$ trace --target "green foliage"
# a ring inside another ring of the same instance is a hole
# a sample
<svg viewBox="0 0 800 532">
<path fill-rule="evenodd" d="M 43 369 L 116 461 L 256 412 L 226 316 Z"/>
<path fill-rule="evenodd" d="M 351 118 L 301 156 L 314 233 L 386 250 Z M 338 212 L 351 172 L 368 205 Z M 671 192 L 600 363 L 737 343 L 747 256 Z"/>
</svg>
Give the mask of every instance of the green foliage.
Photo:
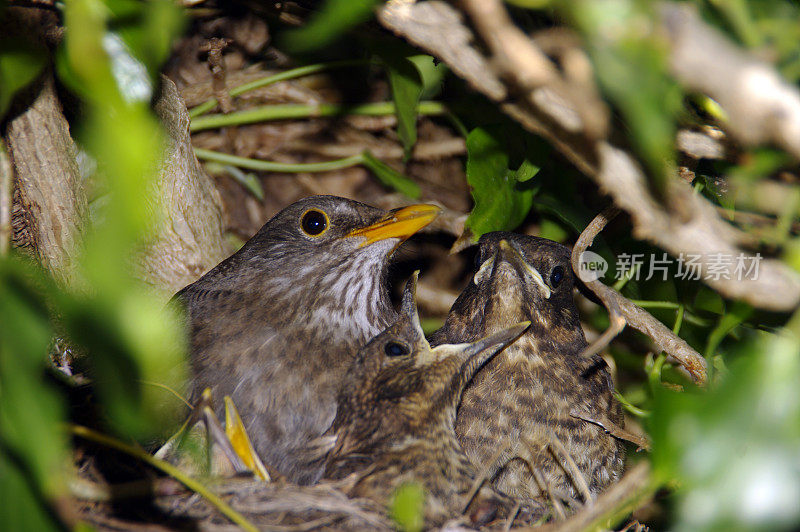
<svg viewBox="0 0 800 532">
<path fill-rule="evenodd" d="M 656 396 L 654 412 L 649 421 L 653 445 L 653 463 L 661 482 L 670 483 L 677 479 L 675 528 L 689 530 L 718 530 L 793 529 L 800 520 L 800 462 L 797 451 L 800 446 L 800 396 L 797 392 L 797 384 L 800 380 L 800 338 L 796 334 L 799 322 L 796 314 L 787 333 L 779 335 L 760 333 L 751 341 L 742 343 L 737 350 L 741 356 L 718 388 L 705 393 L 679 393 L 662 390 Z"/>
<path fill-rule="evenodd" d="M 424 514 L 426 498 L 426 492 L 422 485 L 415 483 L 407 483 L 399 486 L 395 492 L 391 504 L 391 515 L 400 530 L 407 532 L 418 532 L 422 530 L 424 526 Z"/>
<path fill-rule="evenodd" d="M 484 233 L 497 230 L 510 230 L 516 228 L 523 220 L 530 210 L 538 187 L 531 180 L 538 172 L 540 167 L 536 163 L 542 158 L 543 150 L 531 139 L 516 128 L 498 126 L 472 129 L 466 140 L 468 156 L 466 168 L 467 178 L 475 204 L 465 223 L 475 241 Z M 527 158 L 533 158 L 534 162 Z"/>
<path fill-rule="evenodd" d="M 419 198 L 420 192 L 419 186 L 413 181 L 391 168 L 390 166 L 378 159 L 368 152 L 362 152 L 361 159 L 362 164 L 372 171 L 377 178 L 385 185 L 394 189 L 413 199 Z"/>
<path fill-rule="evenodd" d="M 93 290 L 92 297 L 69 306 L 63 320 L 73 332 L 74 340 L 88 348 L 93 365 L 102 377 L 97 380 L 98 391 L 109 409 L 111 421 L 123 432 L 142 436 L 163 431 L 164 412 L 159 390 L 141 385 L 143 381 L 179 386 L 182 373 L 181 345 L 174 318 L 152 301 L 128 273 L 128 263 L 133 247 L 153 231 L 158 221 L 147 206 L 153 204 L 153 182 L 163 143 L 163 134 L 149 107 L 149 99 L 129 98 L 121 79 L 115 75 L 113 63 L 117 59 L 104 52 L 110 22 L 99 0 L 81 0 L 70 3 L 65 11 L 66 31 L 62 61 L 72 75 L 69 81 L 73 89 L 87 99 L 86 118 L 79 130 L 78 138 L 98 162 L 99 178 L 109 191 L 101 223 L 95 225 L 84 241 L 80 275 Z M 152 23 L 143 13 L 148 7 L 138 4 L 143 22 Z M 156 52 L 144 47 L 141 52 L 148 55 Z M 93 330 L 87 326 L 101 323 L 100 329 Z"/>
<path fill-rule="evenodd" d="M 397 132 L 404 148 L 406 159 L 410 155 L 417 138 L 416 128 L 417 116 L 417 106 L 420 100 L 423 88 L 422 78 L 415 64 L 405 57 L 394 57 L 387 55 L 383 57 L 387 66 L 392 95 L 395 104 L 398 123 Z"/>
<path fill-rule="evenodd" d="M 64 10 L 65 36 L 55 64 L 63 82 L 83 100 L 85 117 L 74 129 L 77 139 L 98 162 L 100 187 L 107 194 L 81 245 L 71 287 L 59 286 L 26 261 L 12 257 L 0 261 L 0 467 L 9 474 L 0 475 L 4 503 L 13 501 L 27 514 L 11 529 L 52 529 L 49 511 L 40 509 L 64 495 L 67 466 L 70 462 L 64 430 L 65 404 L 51 377 L 47 378 L 48 348 L 55 336 L 64 336 L 86 353 L 93 382 L 110 426 L 125 437 L 148 438 L 168 430 L 175 417 L 174 408 L 164 401 L 164 391 L 145 382 L 157 382 L 179 390 L 184 376 L 184 351 L 177 316 L 162 308 L 130 274 L 130 255 L 152 234 L 158 221 L 149 205 L 152 201 L 153 181 L 164 143 L 161 129 L 149 108 L 154 70 L 165 58 L 180 19 L 180 11 L 170 0 L 160 0 L 148 3 L 87 0 L 69 1 Z M 29 54 L 32 68 L 17 81 L 26 81 L 33 77 L 38 58 Z M 3 94 L 22 86 L 3 79 Z M 9 57 L 4 47 L 0 56 Z"/>
<path fill-rule="evenodd" d="M 9 482 L 20 483 L 18 476 L 23 471 L 26 475 L 26 485 L 22 493 L 36 494 L 41 497 L 54 498 L 62 494 L 65 487 L 64 464 L 66 456 L 66 439 L 61 426 L 64 415 L 62 399 L 45 380 L 45 369 L 48 364 L 48 348 L 53 334 L 48 309 L 40 287 L 52 284 L 41 273 L 18 260 L 3 259 L 0 263 L 0 399 L 0 461 L 9 471 Z M 3 490 L 13 491 L 10 486 Z M 35 504 L 30 501 L 22 504 Z"/>
</svg>

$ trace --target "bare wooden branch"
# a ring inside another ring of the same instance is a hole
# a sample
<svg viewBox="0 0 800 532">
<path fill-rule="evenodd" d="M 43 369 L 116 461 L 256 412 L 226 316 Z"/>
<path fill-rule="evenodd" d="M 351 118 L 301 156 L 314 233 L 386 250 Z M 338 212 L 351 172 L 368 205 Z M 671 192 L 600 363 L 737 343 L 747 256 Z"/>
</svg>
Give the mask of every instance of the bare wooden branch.
<svg viewBox="0 0 800 532">
<path fill-rule="evenodd" d="M 570 412 L 571 416 L 596 425 L 600 427 L 610 435 L 618 439 L 628 441 L 638 446 L 639 450 L 643 449 L 649 451 L 651 447 L 649 440 L 645 435 L 636 434 L 627 430 L 610 420 L 607 416 L 595 417 L 588 413 L 574 410 Z"/>
<path fill-rule="evenodd" d="M 582 132 L 590 138 L 604 138 L 608 131 L 608 110 L 598 95 L 592 83 L 567 83 L 550 60 L 528 36 L 515 26 L 500 0 L 461 0 L 477 31 L 495 55 L 500 77 L 511 80 L 518 88 L 526 92 L 530 102 L 545 111 L 565 129 L 571 132 Z"/>
<path fill-rule="evenodd" d="M 741 49 L 719 31 L 703 22 L 693 5 L 665 2 L 659 5 L 663 28 L 670 39 L 671 51 L 669 56 L 671 72 L 688 88 L 710 95 L 723 109 L 727 115 L 726 127 L 739 139 L 748 144 L 773 142 L 781 146 L 796 157 L 800 159 L 800 92 L 796 87 L 782 79 L 774 67 L 756 58 Z"/>
<path fill-rule="evenodd" d="M 645 310 L 630 301 L 615 290 L 607 286 L 598 280 L 583 281 L 589 289 L 602 301 L 612 316 L 612 325 L 615 317 L 620 317 L 627 323 L 652 339 L 659 349 L 665 352 L 671 361 L 676 362 L 698 385 L 705 385 L 707 377 L 707 365 L 705 359 L 683 340 Z M 611 219 L 619 213 L 619 209 L 613 206 L 606 209 L 593 220 L 582 233 L 573 248 L 571 260 L 574 271 L 580 272 L 580 255 L 590 247 L 594 239 Z M 600 338 L 607 344 L 610 340 L 605 333 Z M 598 350 L 594 345 L 597 340 L 588 348 L 595 352 Z M 622 329 L 618 327 L 614 327 L 615 335 Z"/>
<path fill-rule="evenodd" d="M 4 256 L 8 253 L 10 246 L 12 231 L 11 220 L 12 214 L 13 192 L 13 172 L 11 162 L 5 144 L 0 140 L 0 256 Z"/>
</svg>

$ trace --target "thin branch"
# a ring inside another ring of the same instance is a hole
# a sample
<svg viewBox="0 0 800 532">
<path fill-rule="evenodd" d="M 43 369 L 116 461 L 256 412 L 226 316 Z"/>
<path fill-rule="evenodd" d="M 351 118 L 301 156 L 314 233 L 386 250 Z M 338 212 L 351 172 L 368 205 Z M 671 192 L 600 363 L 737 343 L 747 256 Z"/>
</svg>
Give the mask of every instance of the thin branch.
<svg viewBox="0 0 800 532">
<path fill-rule="evenodd" d="M 605 333 L 588 348 L 586 352 L 598 352 L 622 329 L 617 323 L 620 319 L 650 337 L 658 347 L 682 367 L 697 384 L 705 385 L 707 367 L 705 359 L 672 331 L 646 311 L 629 300 L 616 291 L 597 280 L 585 281 L 586 286 L 602 301 L 612 317 L 612 334 Z M 619 213 L 619 209 L 613 206 L 606 209 L 595 218 L 580 235 L 573 249 L 571 261 L 574 271 L 580 272 L 580 255 L 590 247 L 595 238 L 611 219 Z"/>
<path fill-rule="evenodd" d="M 4 142 L 0 140 L 0 256 L 4 256 L 9 252 L 12 233 L 12 220 L 13 186 L 13 171 L 8 153 Z"/>
<path fill-rule="evenodd" d="M 592 138 L 604 138 L 608 130 L 608 111 L 592 84 L 569 83 L 564 80 L 553 64 L 531 39 L 514 24 L 500 0 L 462 0 L 462 4 L 477 30 L 494 54 L 499 65 L 500 77 L 510 79 L 528 94 L 528 98 L 532 104 L 543 104 L 551 111 L 550 115 L 566 129 L 573 131 L 582 131 Z"/>
<path fill-rule="evenodd" d="M 256 80 L 231 88 L 228 93 L 230 97 L 235 97 L 251 91 L 283 81 L 299 78 L 333 69 L 369 64 L 369 61 L 361 60 L 344 60 L 303 66 L 260 78 Z M 189 112 L 190 117 L 194 118 L 206 113 L 218 105 L 218 99 L 212 98 L 192 108 Z"/>
<path fill-rule="evenodd" d="M 586 479 L 580 470 L 569 452 L 554 432 L 550 431 L 550 440 L 548 446 L 550 451 L 554 456 L 559 464 L 561 464 L 565 471 L 572 480 L 573 484 L 584 499 L 585 505 L 593 505 L 594 498 L 588 486 Z M 527 441 L 529 439 L 523 438 Z"/>
<path fill-rule="evenodd" d="M 587 413 L 572 410 L 569 415 L 574 417 L 593 424 L 597 425 L 610 435 L 615 438 L 631 442 L 638 446 L 641 449 L 649 451 L 651 447 L 649 440 L 644 436 L 636 434 L 626 430 L 613 422 L 605 416 L 598 418 L 594 417 Z"/>
</svg>

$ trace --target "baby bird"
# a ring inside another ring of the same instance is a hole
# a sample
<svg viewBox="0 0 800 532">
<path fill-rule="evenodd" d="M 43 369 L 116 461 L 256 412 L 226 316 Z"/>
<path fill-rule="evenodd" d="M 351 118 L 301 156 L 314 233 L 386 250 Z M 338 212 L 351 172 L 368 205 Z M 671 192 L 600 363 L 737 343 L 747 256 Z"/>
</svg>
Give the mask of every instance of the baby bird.
<svg viewBox="0 0 800 532">
<path fill-rule="evenodd" d="M 523 320 L 530 320 L 531 326 L 518 340 L 495 357 L 477 374 L 464 393 L 456 422 L 456 433 L 466 453 L 475 464 L 497 464 L 493 486 L 511 496 L 544 502 L 546 493 L 568 502 L 579 500 L 588 489 L 592 497 L 620 476 L 625 452 L 622 444 L 598 426 L 578 418 L 606 419 L 619 426 L 623 422 L 620 407 L 613 397 L 613 385 L 605 363 L 599 355 L 581 359 L 580 353 L 587 345 L 572 296 L 574 281 L 568 248 L 547 239 L 502 232 L 484 234 L 480 240 L 480 265 L 472 281 L 454 303 L 443 327 L 432 336 L 432 344 L 470 342 Z M 582 478 L 574 478 L 559 442 L 574 461 Z"/>
<path fill-rule="evenodd" d="M 464 453 L 456 438 L 454 427 L 457 406 L 463 389 L 483 364 L 522 333 L 528 324 L 520 323 L 471 344 L 442 345 L 432 350 L 421 329 L 414 299 L 415 276 L 408 284 L 404 293 L 401 315 L 396 322 L 369 342 L 358 354 L 339 395 L 337 415 L 332 428 L 336 439 L 327 461 L 325 477 L 337 479 L 358 473 L 350 495 L 369 498 L 385 505 L 389 504 L 396 489 L 405 483 L 418 483 L 427 493 L 425 516 L 427 526 L 437 526 L 465 512 L 472 525 L 483 525 L 514 506 L 509 498 L 484 485 L 471 497 L 478 472 Z"/>
<path fill-rule="evenodd" d="M 296 451 L 328 430 L 335 416 L 337 392 L 357 350 L 397 318 L 390 301 L 386 279 L 389 257 L 404 240 L 432 221 L 440 211 L 433 205 L 418 205 L 387 211 L 335 196 L 313 196 L 290 205 L 273 217 L 241 249 L 175 296 L 187 309 L 194 398 L 210 386 L 214 404 L 223 405 L 223 396 L 230 396 L 240 412 L 243 423 L 261 460 L 296 482 L 309 485 L 319 479 L 323 469 L 310 467 Z"/>
</svg>

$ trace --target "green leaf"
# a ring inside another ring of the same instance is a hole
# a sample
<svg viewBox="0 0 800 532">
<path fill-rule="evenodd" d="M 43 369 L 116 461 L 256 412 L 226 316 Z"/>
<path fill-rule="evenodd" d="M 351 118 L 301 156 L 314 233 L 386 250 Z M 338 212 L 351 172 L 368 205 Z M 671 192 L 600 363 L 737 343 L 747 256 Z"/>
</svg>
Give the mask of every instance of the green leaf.
<svg viewBox="0 0 800 532">
<path fill-rule="evenodd" d="M 368 20 L 372 17 L 374 6 L 378 4 L 378 0 L 328 0 L 319 12 L 314 15 L 305 27 L 289 32 L 284 36 L 283 43 L 288 50 L 296 53 L 300 53 L 318 49 L 331 43 L 352 27 Z"/>
<path fill-rule="evenodd" d="M 48 349 L 53 333 L 41 287 L 52 289 L 52 283 L 33 265 L 14 259 L 1 259 L 0 264 L 0 392 L 2 396 L 0 403 L 0 452 L 13 452 L 39 492 L 49 499 L 63 494 L 65 487 L 63 464 L 66 457 L 66 436 L 63 432 L 64 409 L 59 394 L 45 378 L 45 371 L 48 365 Z"/>
<path fill-rule="evenodd" d="M 375 175 L 383 184 L 400 192 L 412 199 L 417 199 L 420 195 L 420 187 L 413 181 L 395 170 L 366 151 L 362 153 L 362 164 L 372 171 Z"/>
<path fill-rule="evenodd" d="M 388 71 L 393 100 L 395 104 L 398 123 L 397 133 L 403 145 L 406 160 L 409 156 L 417 138 L 417 107 L 422 93 L 423 85 L 421 77 L 415 65 L 405 57 L 393 57 L 386 55 L 384 58 Z"/>
<path fill-rule="evenodd" d="M 422 530 L 424 526 L 424 517 L 426 494 L 424 487 L 417 483 L 406 483 L 399 486 L 395 492 L 391 504 L 391 514 L 392 518 L 397 524 L 399 529 L 405 532 L 418 532 Z"/>
<path fill-rule="evenodd" d="M 705 351 L 706 358 L 712 356 L 723 339 L 739 325 L 747 319 L 753 313 L 754 309 L 744 302 L 736 301 L 726 313 L 721 316 L 717 325 L 709 335 Z"/>
<path fill-rule="evenodd" d="M 701 286 L 696 294 L 693 307 L 698 310 L 704 310 L 712 313 L 721 315 L 725 313 L 725 305 L 724 301 L 718 293 L 705 286 Z"/>
<path fill-rule="evenodd" d="M 514 144 L 520 142 L 516 131 L 501 127 L 474 128 L 469 134 L 466 141 L 468 156 L 466 168 L 467 178 L 475 205 L 464 224 L 475 240 L 486 232 L 502 230 L 512 230 L 522 222 L 530 210 L 537 189 L 532 184 L 531 179 L 538 171 L 538 167 L 527 159 L 523 159 L 519 164 L 510 166 L 510 153 L 516 156 L 525 149 L 514 150 Z M 524 182 L 520 182 L 521 176 Z"/>
<path fill-rule="evenodd" d="M 116 430 L 128 437 L 152 437 L 167 429 L 175 414 L 174 404 L 166 403 L 163 390 L 145 383 L 154 382 L 176 389 L 182 389 L 185 350 L 176 316 L 157 302 L 131 274 L 130 261 L 135 249 L 156 233 L 160 211 L 153 210 L 157 169 L 164 150 L 164 134 L 147 101 L 125 97 L 120 86 L 106 44 L 110 25 L 120 24 L 98 0 L 73 0 L 65 5 L 64 16 L 66 30 L 59 62 L 68 65 L 71 86 L 84 100 L 82 120 L 75 128 L 81 144 L 98 162 L 98 185 L 108 191 L 98 216 L 85 238 L 80 259 L 80 277 L 91 289 L 92 297 L 59 298 L 66 332 L 74 342 L 85 348 L 94 373 L 98 396 L 109 415 L 108 420 Z"/>
<path fill-rule="evenodd" d="M 42 503 L 41 495 L 30 474 L 18 457 L 12 454 L 0 443 L 0 502 L 0 522 L 6 530 L 57 532 L 63 530 L 62 526 L 55 522 L 50 511 Z"/>
<path fill-rule="evenodd" d="M 416 67 L 421 78 L 423 87 L 421 98 L 426 99 L 433 98 L 441 92 L 441 85 L 448 68 L 445 63 L 441 63 L 437 64 L 432 56 L 428 55 L 415 55 L 408 58 Z"/>
<path fill-rule="evenodd" d="M 2 39 L 0 43 L 0 119 L 4 116 L 8 110 L 14 95 L 33 81 L 39 74 L 47 62 L 46 51 L 42 48 L 18 39 Z"/>
<path fill-rule="evenodd" d="M 798 315 L 787 331 L 777 336 L 759 331 L 751 341 L 737 344 L 736 360 L 717 388 L 709 391 L 677 393 L 663 389 L 655 393 L 653 414 L 648 420 L 652 437 L 654 471 L 661 482 L 678 481 L 671 527 L 676 530 L 796 530 L 800 520 L 800 454 L 800 396 L 797 392 L 797 384 L 800 380 L 800 340 L 797 335 Z"/>
<path fill-rule="evenodd" d="M 141 2 L 137 0 L 103 0 L 111 14 L 109 25 L 110 33 L 106 36 L 117 35 L 124 41 L 127 51 L 134 59 L 142 64 L 144 76 L 149 76 L 151 81 L 155 81 L 162 65 L 169 55 L 172 43 L 181 33 L 185 24 L 183 11 L 178 4 L 169 0 L 152 0 L 148 2 Z"/>
</svg>

